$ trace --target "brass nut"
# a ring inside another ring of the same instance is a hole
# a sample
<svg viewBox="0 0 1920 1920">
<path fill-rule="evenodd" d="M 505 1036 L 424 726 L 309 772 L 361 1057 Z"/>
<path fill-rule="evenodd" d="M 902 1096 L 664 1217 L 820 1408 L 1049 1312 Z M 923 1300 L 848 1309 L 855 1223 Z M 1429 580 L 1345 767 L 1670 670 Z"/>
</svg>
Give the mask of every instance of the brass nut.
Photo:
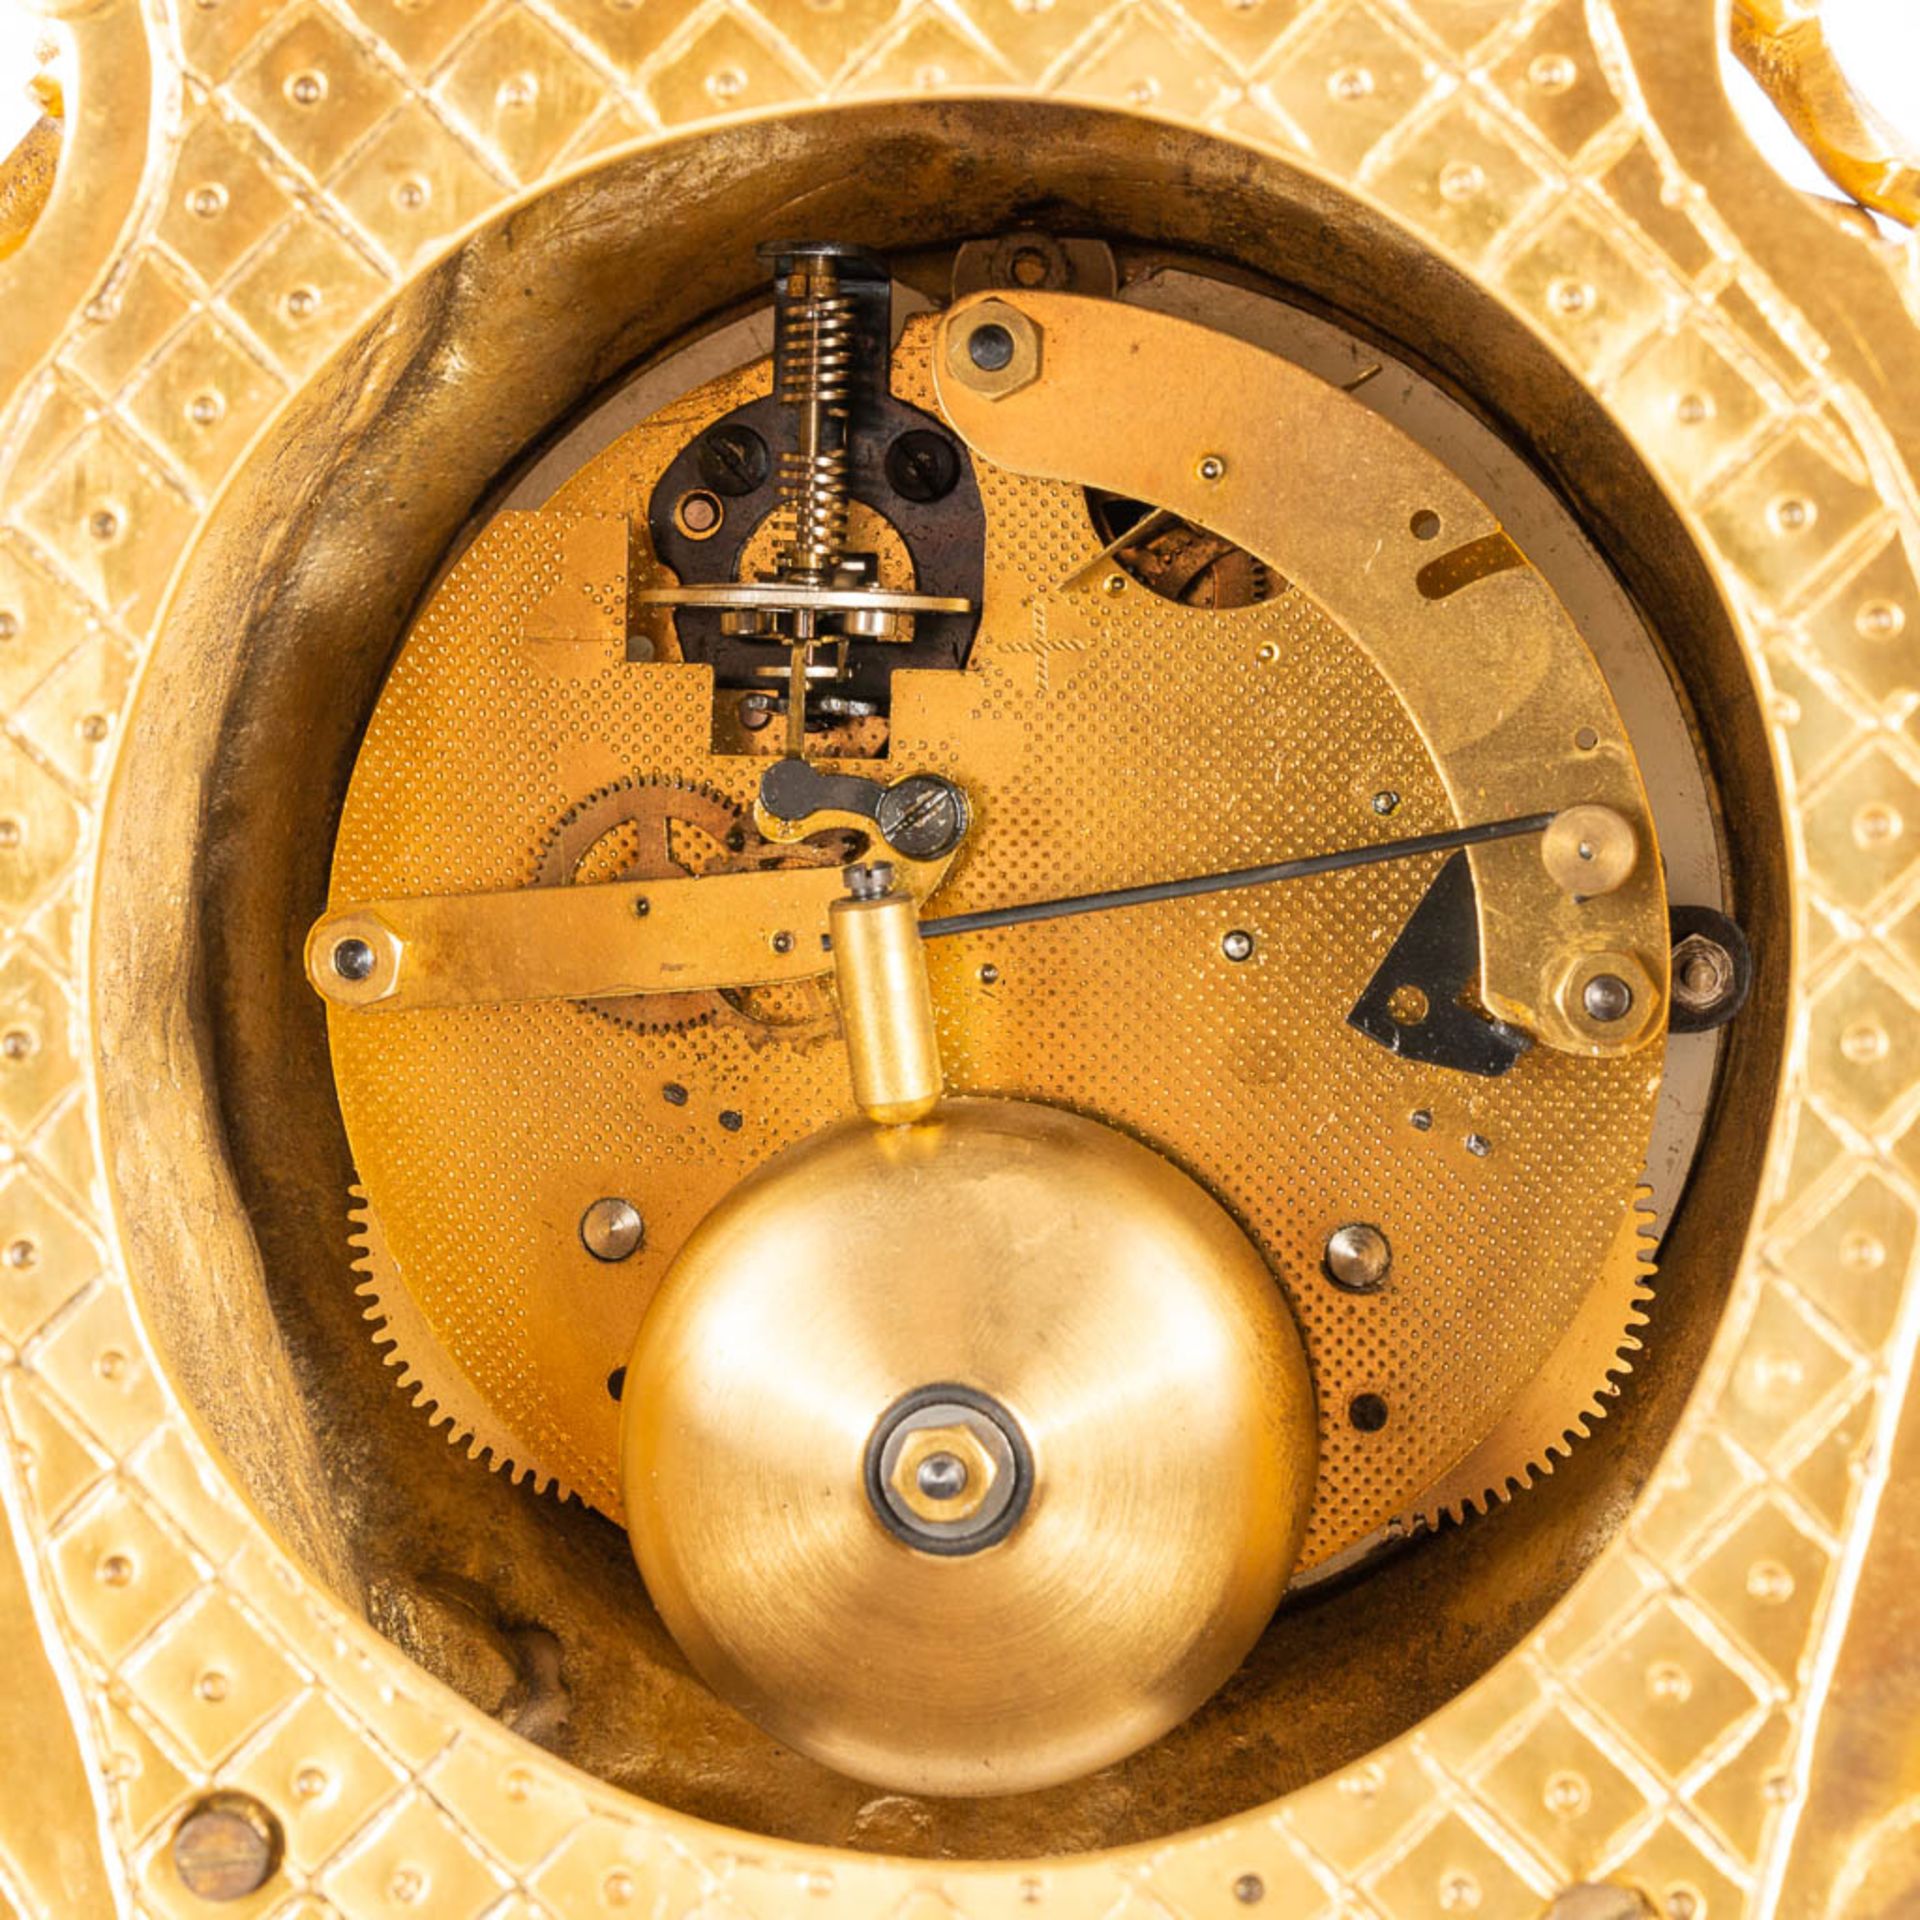
<svg viewBox="0 0 1920 1920">
<path fill-rule="evenodd" d="M 1552 996 L 1554 1004 L 1572 1029 L 1596 1051 L 1609 1052 L 1631 1046 L 1644 1036 L 1662 1008 L 1662 992 L 1650 969 L 1635 954 L 1599 949 L 1575 956 L 1562 967 Z"/>
<path fill-rule="evenodd" d="M 909 1433 L 901 1445 L 890 1477 L 892 1488 L 904 1506 L 920 1519 L 932 1523 L 952 1523 L 968 1521 L 985 1505 L 997 1477 L 996 1461 L 972 1430 L 963 1423 L 919 1428 Z M 920 1485 L 920 1468 L 940 1454 L 953 1457 L 965 1470 L 965 1482 L 957 1493 L 946 1498 L 930 1494 Z"/>
<path fill-rule="evenodd" d="M 1041 365 L 1041 330 L 1027 315 L 1005 300 L 989 299 L 961 310 L 947 325 L 946 362 L 951 375 L 972 391 L 990 399 L 1004 398 L 1037 380 Z"/>
<path fill-rule="evenodd" d="M 1578 805 L 1557 814 L 1542 838 L 1542 857 L 1551 878 L 1568 896 L 1593 897 L 1615 892 L 1632 874 L 1638 862 L 1639 840 L 1632 823 L 1614 809 L 1598 805 Z"/>
</svg>

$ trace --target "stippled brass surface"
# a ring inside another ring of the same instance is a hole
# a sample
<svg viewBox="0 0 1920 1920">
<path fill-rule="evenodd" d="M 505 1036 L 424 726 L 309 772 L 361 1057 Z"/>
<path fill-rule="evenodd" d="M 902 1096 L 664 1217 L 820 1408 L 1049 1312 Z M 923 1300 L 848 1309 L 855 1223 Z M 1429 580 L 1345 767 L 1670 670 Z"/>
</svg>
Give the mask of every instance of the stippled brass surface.
<svg viewBox="0 0 1920 1920">
<path fill-rule="evenodd" d="M 1363 1038 L 1344 1017 L 1439 866 L 1434 858 L 1264 890 L 935 942 L 929 955 L 951 1088 L 1066 1104 L 1134 1132 L 1222 1197 L 1269 1259 L 1306 1334 L 1321 1410 L 1321 1475 L 1304 1560 L 1310 1566 L 1401 1515 L 1487 1435 L 1599 1288 L 1624 1334 L 1633 1277 L 1607 1258 L 1642 1169 L 1659 1072 L 1658 1052 L 1592 1060 L 1536 1048 L 1499 1081 L 1410 1064 Z M 336 1074 L 357 1168 L 392 1255 L 374 1300 L 404 1289 L 434 1345 L 395 1353 L 423 1376 L 422 1400 L 478 1397 L 498 1411 L 477 1444 L 618 1516 L 618 1407 L 609 1392 L 658 1281 L 693 1225 L 750 1169 L 847 1110 L 843 1050 L 828 1038 L 797 1045 L 738 1019 L 677 1033 L 636 1033 L 569 1004 L 328 1015 Z M 953 912 L 1255 863 L 1458 824 L 1416 721 L 1361 649 L 1297 590 L 1224 614 L 1175 606 L 1116 573 L 1055 594 L 1101 547 L 1080 488 L 979 467 L 990 544 L 986 615 L 967 672 L 897 676 L 890 757 L 861 771 L 946 773 L 970 793 L 977 823 L 939 898 Z M 566 484 L 548 511 L 485 530 L 423 611 L 377 704 L 341 820 L 332 903 L 524 885 L 552 819 L 621 775 L 707 786 L 746 804 L 765 760 L 714 752 L 708 670 L 671 661 L 626 663 L 618 634 L 562 640 L 528 633 L 529 611 L 585 598 L 561 540 L 570 515 L 630 516 L 640 543 L 651 485 L 689 435 L 766 378 L 725 378 L 627 435 Z M 1319 1269 L 1327 1235 L 1354 1218 L 1378 1222 L 1395 1246 L 1395 1285 L 1376 1297 L 1342 1293 Z M 580 1245 L 579 1211 L 602 1192 L 627 1196 L 649 1221 L 645 1250 L 610 1271 Z M 932 323 L 913 322 L 896 353 L 896 390 L 928 398 Z M 1572 1426 L 1605 1375 L 1550 1381 Z M 1385 1399 L 1386 1426 L 1365 1432 L 1348 1411 L 1362 1393 Z M 1522 1448 L 1485 1482 L 1526 1477 L 1534 1453 Z M 1229 961 L 1222 935 L 1251 932 L 1252 958 Z M 1562 716 L 1569 744 L 1587 710 Z"/>
</svg>

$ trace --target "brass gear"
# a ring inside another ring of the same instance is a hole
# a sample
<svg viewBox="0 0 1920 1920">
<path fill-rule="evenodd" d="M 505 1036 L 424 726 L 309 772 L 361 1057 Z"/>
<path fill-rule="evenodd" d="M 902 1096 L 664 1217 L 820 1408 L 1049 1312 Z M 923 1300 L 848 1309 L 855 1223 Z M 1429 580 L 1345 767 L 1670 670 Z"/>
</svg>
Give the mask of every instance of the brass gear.
<svg viewBox="0 0 1920 1920">
<path fill-rule="evenodd" d="M 382 1349 L 386 1366 L 399 1369 L 397 1384 L 451 1445 L 464 1444 L 469 1458 L 483 1460 L 491 1471 L 504 1472 L 513 1484 L 530 1479 L 536 1492 L 551 1491 L 564 1500 L 576 1491 L 543 1461 L 522 1435 L 511 1432 L 442 1346 L 400 1275 L 382 1226 L 363 1187 L 350 1188 L 349 1240 L 356 1250 L 351 1266 L 361 1277 L 354 1291 L 366 1303 L 362 1317 L 374 1326 L 373 1340 Z"/>
<path fill-rule="evenodd" d="M 543 886 L 673 877 L 835 863 L 849 854 L 838 835 L 830 842 L 776 844 L 761 837 L 747 812 L 720 792 L 703 784 L 632 776 L 596 790 L 567 810 L 550 830 L 539 852 L 534 884 Z M 832 1027 L 832 1004 L 818 981 L 783 988 L 698 991 L 625 996 L 581 1002 L 590 1012 L 636 1031 L 672 1033 L 727 1020 L 797 1038 Z"/>
<path fill-rule="evenodd" d="M 1426 1492 L 1402 1525 L 1434 1528 L 1488 1512 L 1548 1477 L 1609 1411 L 1641 1345 L 1654 1274 L 1651 1190 L 1643 1186 L 1622 1219 L 1594 1285 L 1555 1351 L 1481 1442 Z M 523 1437 L 510 1431 L 441 1346 L 405 1284 L 365 1190 L 352 1187 L 350 1239 L 359 1251 L 352 1265 L 364 1278 L 355 1286 L 389 1366 L 401 1368 L 398 1384 L 452 1445 L 464 1443 L 469 1457 L 565 1500 L 576 1490 L 543 1463 Z"/>
<path fill-rule="evenodd" d="M 713 787 L 667 779 L 627 778 L 597 790 L 567 810 L 549 832 L 539 854 L 535 885 L 564 885 L 840 862 L 857 849 L 839 833 L 795 846 L 768 842 L 757 832 L 746 812 Z M 349 1239 L 355 1250 L 356 1292 L 387 1366 L 398 1370 L 397 1384 L 449 1442 L 513 1482 L 563 1498 L 584 1497 L 526 1433 L 510 1426 L 449 1353 L 409 1287 L 365 1188 L 350 1188 Z M 599 1016 L 639 1032 L 683 1032 L 718 1022 L 737 1022 L 756 1035 L 799 1038 L 834 1026 L 834 1005 L 819 982 L 805 981 L 785 988 L 636 996 L 582 1003 Z"/>
<path fill-rule="evenodd" d="M 595 791 L 572 807 L 554 824 L 540 852 L 534 883 L 540 886 L 575 884 L 582 881 L 657 880 L 718 870 L 727 854 L 729 837 L 741 833 L 742 812 L 719 793 L 704 786 L 667 780 L 627 778 Z M 581 1003 L 598 1015 L 640 1032 L 679 1031 L 711 1022 L 725 1010 L 718 992 L 704 990 L 591 1000 Z M 700 839 L 708 842 L 711 852 L 699 849 Z"/>
<path fill-rule="evenodd" d="M 1618 1378 L 1632 1371 L 1632 1355 L 1642 1350 L 1639 1330 L 1649 1323 L 1645 1308 L 1654 1297 L 1650 1189 L 1642 1185 L 1623 1217 L 1595 1282 L 1545 1365 L 1524 1385 L 1491 1430 L 1462 1461 L 1426 1490 L 1410 1519 L 1431 1528 L 1503 1505 L 1551 1472 L 1608 1412 L 1619 1391 Z"/>
<path fill-rule="evenodd" d="M 1244 549 L 1184 521 L 1176 521 L 1125 547 L 1117 557 L 1122 567 L 1156 593 L 1179 604 L 1216 612 L 1257 604 L 1273 597 L 1275 589 L 1270 569 Z"/>
</svg>

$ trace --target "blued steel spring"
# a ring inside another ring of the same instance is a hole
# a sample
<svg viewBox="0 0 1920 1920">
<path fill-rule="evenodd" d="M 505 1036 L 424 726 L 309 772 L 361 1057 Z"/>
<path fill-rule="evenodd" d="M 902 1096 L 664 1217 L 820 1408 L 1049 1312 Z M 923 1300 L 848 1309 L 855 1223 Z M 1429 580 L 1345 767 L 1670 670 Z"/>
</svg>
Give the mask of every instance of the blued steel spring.
<svg viewBox="0 0 1920 1920">
<path fill-rule="evenodd" d="M 779 487 L 783 537 L 778 564 L 786 578 L 818 585 L 830 577 L 846 546 L 849 497 L 846 434 L 853 359 L 854 302 L 844 293 L 830 261 L 816 258 L 794 273 L 778 310 L 780 379 L 777 398 L 797 413 L 796 448 L 780 455 Z"/>
</svg>

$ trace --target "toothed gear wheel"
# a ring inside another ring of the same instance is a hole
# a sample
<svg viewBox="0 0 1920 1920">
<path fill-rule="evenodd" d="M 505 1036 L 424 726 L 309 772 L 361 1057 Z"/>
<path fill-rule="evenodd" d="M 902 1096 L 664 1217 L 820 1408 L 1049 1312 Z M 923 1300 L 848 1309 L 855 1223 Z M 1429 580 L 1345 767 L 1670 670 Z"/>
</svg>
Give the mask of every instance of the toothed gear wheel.
<svg viewBox="0 0 1920 1920">
<path fill-rule="evenodd" d="M 632 778 L 601 788 L 568 810 L 553 827 L 541 851 L 535 883 L 540 886 L 646 880 L 835 863 L 848 851 L 840 843 L 784 845 L 764 840 L 744 810 L 714 789 L 696 783 Z M 815 982 L 788 989 L 662 993 L 589 1000 L 581 1003 L 599 1016 L 642 1033 L 683 1031 L 734 1018 L 755 1027 L 806 1033 L 832 1019 L 830 1003 Z"/>
<path fill-rule="evenodd" d="M 1120 563 L 1151 590 L 1182 605 L 1218 612 L 1262 603 L 1274 595 L 1272 572 L 1254 556 L 1218 536 L 1180 521 L 1149 535 L 1124 550 Z"/>
<path fill-rule="evenodd" d="M 1114 550 L 1114 563 L 1154 593 L 1177 604 L 1210 611 L 1234 610 L 1270 601 L 1284 586 L 1267 565 L 1245 549 L 1196 524 L 1145 509 L 1143 504 L 1097 493 L 1089 497 L 1095 523 L 1103 540 L 1120 542 Z"/>
<path fill-rule="evenodd" d="M 1650 1189 L 1642 1188 L 1624 1216 L 1595 1283 L 1547 1364 L 1529 1381 L 1493 1429 L 1458 1465 L 1433 1484 L 1400 1525 L 1433 1528 L 1490 1512 L 1549 1477 L 1609 1412 L 1641 1346 L 1656 1272 Z M 388 1366 L 401 1369 L 398 1383 L 448 1441 L 517 1484 L 530 1478 L 535 1491 L 571 1497 L 576 1490 L 547 1466 L 523 1437 L 509 1431 L 442 1349 L 401 1278 L 383 1230 L 362 1187 L 351 1188 L 350 1239 L 357 1250 L 353 1269 L 365 1276 L 355 1287 Z"/>
<path fill-rule="evenodd" d="M 1649 1189 L 1642 1187 L 1623 1218 L 1596 1280 L 1550 1358 L 1522 1388 L 1495 1426 L 1461 1462 L 1429 1488 L 1411 1518 L 1430 1527 L 1491 1510 L 1549 1475 L 1607 1414 L 1641 1346 L 1655 1271 Z"/>
<path fill-rule="evenodd" d="M 399 1273 L 385 1233 L 363 1187 L 351 1188 L 349 1240 L 355 1249 L 356 1295 L 367 1303 L 362 1312 L 388 1367 L 398 1369 L 397 1384 L 451 1445 L 463 1445 L 468 1455 L 516 1484 L 530 1479 L 535 1492 L 551 1491 L 564 1500 L 576 1490 L 543 1461 L 525 1436 L 508 1430 L 495 1410 L 446 1352 Z"/>
</svg>

